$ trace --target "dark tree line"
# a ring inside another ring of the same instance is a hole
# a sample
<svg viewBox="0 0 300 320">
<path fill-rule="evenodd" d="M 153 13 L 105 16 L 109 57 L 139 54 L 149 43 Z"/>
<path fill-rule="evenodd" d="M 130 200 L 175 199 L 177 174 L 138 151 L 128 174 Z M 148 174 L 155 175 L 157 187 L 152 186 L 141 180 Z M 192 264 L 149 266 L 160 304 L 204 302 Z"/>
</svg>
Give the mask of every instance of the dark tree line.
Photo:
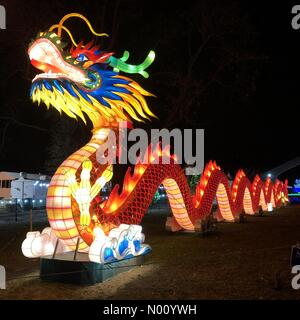
<svg viewBox="0 0 300 320">
<path fill-rule="evenodd" d="M 103 49 L 112 50 L 120 57 L 125 49 L 131 52 L 131 63 L 139 63 L 146 55 L 150 49 L 155 49 L 157 56 L 155 63 L 149 68 L 150 79 L 143 79 L 138 75 L 132 77 L 146 89 L 156 94 L 158 98 L 148 100 L 151 107 L 160 119 L 145 127 L 182 127 L 203 128 L 215 133 L 207 136 L 208 142 L 217 146 L 226 142 L 225 137 L 219 143 L 217 135 L 225 135 L 231 144 L 231 131 L 224 133 L 227 127 L 232 128 L 235 121 L 240 126 L 239 117 L 244 117 L 245 112 L 253 113 L 253 98 L 257 89 L 257 80 L 269 58 L 259 46 L 257 31 L 253 22 L 240 1 L 231 0 L 221 1 L 209 0 L 193 1 L 177 4 L 162 1 L 158 2 L 124 1 L 38 1 L 28 0 L 24 2 L 10 0 L 5 3 L 8 14 L 8 28 L 5 33 L 1 33 L 0 43 L 1 47 L 0 57 L 4 66 L 1 72 L 5 75 L 0 80 L 1 99 L 0 118 L 0 164 L 15 170 L 40 170 L 51 173 L 64 158 L 83 145 L 89 138 L 89 128 L 85 128 L 82 123 L 58 115 L 55 110 L 47 111 L 45 107 L 33 106 L 28 97 L 31 80 L 36 73 L 27 57 L 28 44 L 38 31 L 48 28 L 68 12 L 80 12 L 89 17 L 96 29 L 111 34 L 109 39 L 100 39 L 99 42 Z M 86 27 L 78 21 L 69 21 L 68 25 L 77 39 L 90 40 L 90 35 Z M 206 154 L 213 158 L 230 158 L 223 149 L 218 153 L 211 147 Z M 22 154 L 23 159 L 12 164 L 15 153 Z M 242 161 L 238 154 L 232 154 L 236 162 Z M 22 145 L 19 151 L 14 149 L 18 144 Z M 34 161 L 29 154 L 35 154 Z"/>
</svg>

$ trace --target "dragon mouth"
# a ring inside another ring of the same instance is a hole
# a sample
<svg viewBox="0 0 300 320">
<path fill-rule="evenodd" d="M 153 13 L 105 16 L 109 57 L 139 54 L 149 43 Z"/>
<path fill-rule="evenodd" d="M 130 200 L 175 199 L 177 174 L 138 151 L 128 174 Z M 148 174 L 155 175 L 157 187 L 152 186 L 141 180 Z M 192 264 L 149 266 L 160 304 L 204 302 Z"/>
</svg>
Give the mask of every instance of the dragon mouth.
<svg viewBox="0 0 300 320">
<path fill-rule="evenodd" d="M 88 80 L 84 72 L 84 71 L 69 64 L 64 60 L 61 53 L 51 41 L 44 38 L 42 38 L 35 41 L 28 50 L 28 54 L 32 65 L 43 72 L 43 73 L 36 75 L 32 81 L 34 82 L 40 79 L 52 79 L 65 78 L 77 83 L 83 83 Z"/>
</svg>

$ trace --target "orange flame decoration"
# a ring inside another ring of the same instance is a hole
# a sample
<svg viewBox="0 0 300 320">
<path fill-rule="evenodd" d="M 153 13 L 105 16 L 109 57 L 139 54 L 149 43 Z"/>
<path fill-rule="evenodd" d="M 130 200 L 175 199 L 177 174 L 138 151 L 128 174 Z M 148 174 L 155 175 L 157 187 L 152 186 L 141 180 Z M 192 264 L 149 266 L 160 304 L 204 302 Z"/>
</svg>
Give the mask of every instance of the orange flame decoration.
<svg viewBox="0 0 300 320">
<path fill-rule="evenodd" d="M 148 165 L 137 164 L 132 175 L 129 168 L 124 179 L 122 192 L 118 192 L 119 187 L 116 185 L 108 200 L 102 204 L 102 209 L 105 214 L 118 214 L 119 218 L 123 223 L 134 224 L 140 224 L 143 217 L 152 199 L 154 193 L 158 186 L 162 183 L 166 190 L 172 211 L 176 221 L 181 229 L 194 230 L 195 226 L 197 220 L 206 218 L 211 212 L 214 199 L 216 198 L 218 204 L 219 210 L 217 217 L 220 220 L 234 221 L 242 212 L 253 215 L 259 212 L 260 206 L 264 211 L 268 210 L 267 204 L 271 202 L 274 208 L 282 205 L 281 196 L 282 191 L 285 197 L 283 202 L 287 202 L 287 182 L 284 184 L 278 180 L 273 186 L 269 178 L 264 184 L 257 175 L 252 184 L 246 176 L 243 170 L 238 171 L 231 187 L 230 187 L 228 179 L 215 162 L 211 161 L 207 164 L 193 196 L 190 194 L 185 175 L 180 167 L 174 160 L 170 165 L 164 164 L 152 165 L 151 163 Z M 163 155 L 162 151 L 158 148 L 153 156 Z"/>
</svg>

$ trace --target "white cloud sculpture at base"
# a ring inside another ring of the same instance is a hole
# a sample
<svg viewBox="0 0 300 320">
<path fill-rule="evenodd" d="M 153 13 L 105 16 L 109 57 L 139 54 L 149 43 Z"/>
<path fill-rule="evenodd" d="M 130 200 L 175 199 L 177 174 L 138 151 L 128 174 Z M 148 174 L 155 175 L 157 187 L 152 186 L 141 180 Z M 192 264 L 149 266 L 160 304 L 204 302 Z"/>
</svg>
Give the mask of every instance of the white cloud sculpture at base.
<svg viewBox="0 0 300 320">
<path fill-rule="evenodd" d="M 95 228 L 94 233 L 96 237 L 89 248 L 88 255 L 90 261 L 102 264 L 126 259 L 145 254 L 151 251 L 151 246 L 144 244 L 145 237 L 142 231 L 142 227 L 138 225 L 133 225 L 121 224 L 120 226 L 111 230 L 108 236 L 106 236 L 101 228 Z M 29 258 L 36 258 L 53 254 L 58 239 L 52 229 L 49 227 L 44 229 L 41 234 L 40 231 L 28 232 L 25 239 L 22 244 L 22 251 L 24 255 Z M 70 251 L 60 240 L 55 253 L 62 253 Z"/>
<path fill-rule="evenodd" d="M 132 225 L 122 224 L 117 228 L 115 228 L 110 231 L 108 236 L 105 235 L 102 229 L 98 228 L 95 231 L 95 238 L 93 242 L 90 247 L 89 254 L 89 259 L 94 262 L 101 263 L 105 263 L 131 258 L 136 256 L 143 255 L 151 251 L 151 246 L 144 244 L 145 237 L 142 231 L 142 227 L 139 225 Z"/>
<path fill-rule="evenodd" d="M 53 254 L 55 249 L 56 244 L 58 239 L 53 231 L 50 227 L 46 227 L 41 233 L 38 231 L 28 232 L 25 239 L 22 244 L 22 251 L 24 255 L 29 258 L 35 258 L 39 257 Z M 61 253 L 68 251 L 66 247 L 60 240 L 56 252 Z"/>
</svg>

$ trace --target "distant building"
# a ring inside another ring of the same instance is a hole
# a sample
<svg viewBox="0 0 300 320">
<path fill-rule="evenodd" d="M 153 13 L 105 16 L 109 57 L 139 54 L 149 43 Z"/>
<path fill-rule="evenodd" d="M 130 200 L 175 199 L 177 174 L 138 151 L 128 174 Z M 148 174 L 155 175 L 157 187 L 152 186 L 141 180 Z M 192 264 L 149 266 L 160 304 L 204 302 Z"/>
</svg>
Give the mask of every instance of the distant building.
<svg viewBox="0 0 300 320">
<path fill-rule="evenodd" d="M 2 171 L 4 172 L 0 172 L 0 199 L 10 199 L 11 197 L 11 182 L 16 179 L 20 176 L 20 173 L 12 172 L 6 172 Z"/>
<path fill-rule="evenodd" d="M 26 207 L 31 206 L 34 208 L 45 207 L 46 203 L 46 198 L 47 192 L 51 177 L 46 175 L 38 174 L 34 174 L 19 172 L 21 173 L 11 172 L 0 172 L 0 206 L 4 207 L 8 205 L 18 204 L 22 207 Z"/>
</svg>

